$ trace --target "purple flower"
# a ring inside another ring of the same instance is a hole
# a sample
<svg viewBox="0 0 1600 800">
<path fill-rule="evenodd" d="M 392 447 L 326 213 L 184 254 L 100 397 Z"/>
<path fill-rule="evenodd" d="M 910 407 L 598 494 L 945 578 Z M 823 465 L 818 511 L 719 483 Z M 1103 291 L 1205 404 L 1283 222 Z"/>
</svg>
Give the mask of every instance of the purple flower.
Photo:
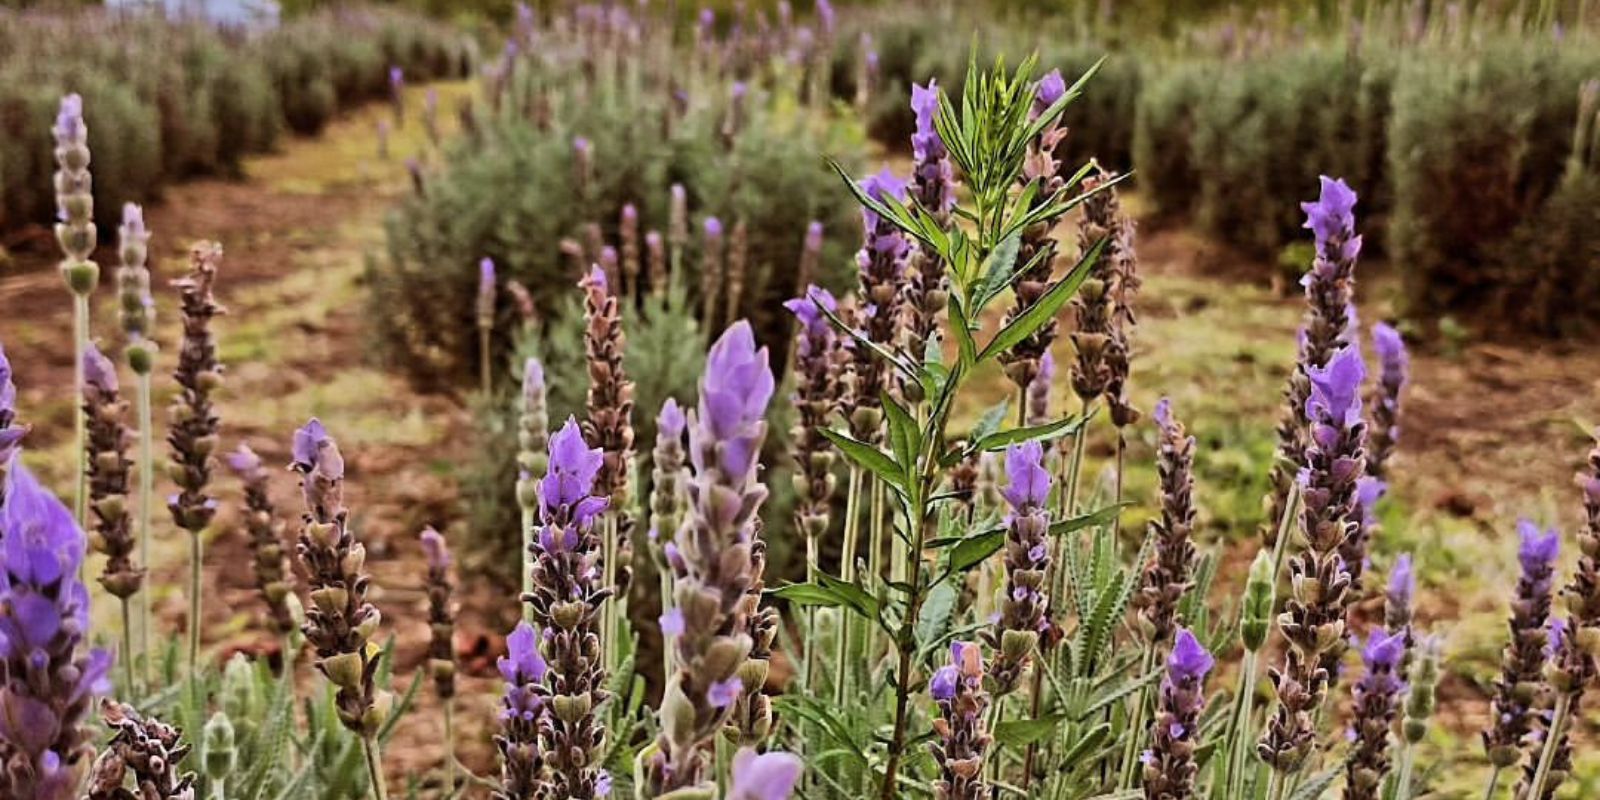
<svg viewBox="0 0 1600 800">
<path fill-rule="evenodd" d="M 658 620 L 662 635 L 668 637 L 675 637 L 683 634 L 685 622 L 682 608 L 671 608 L 661 615 Z"/>
<path fill-rule="evenodd" d="M 1033 117 L 1037 117 L 1046 111 L 1064 96 L 1067 88 L 1062 75 L 1059 69 L 1055 69 L 1046 74 L 1035 84 L 1034 101 L 1031 112 Z"/>
<path fill-rule="evenodd" d="M 558 518 L 565 514 L 581 525 L 586 524 L 606 508 L 607 498 L 590 496 L 604 459 L 602 450 L 588 446 L 574 417 L 569 416 L 564 425 L 549 441 L 549 471 L 542 480 L 539 495 L 541 512 L 545 518 Z"/>
<path fill-rule="evenodd" d="M 723 223 L 716 217 L 710 216 L 705 218 L 703 225 L 705 236 L 709 239 L 719 239 L 723 234 Z"/>
<path fill-rule="evenodd" d="M 817 220 L 812 220 L 808 225 L 803 245 L 804 249 L 811 252 L 820 251 L 823 243 L 824 231 L 824 226 L 822 222 Z"/>
<path fill-rule="evenodd" d="M 1542 594 L 1548 590 L 1553 573 L 1553 566 L 1558 554 L 1560 545 L 1560 533 L 1552 527 L 1541 534 L 1539 527 L 1530 520 L 1522 519 L 1517 524 L 1520 543 L 1518 551 L 1518 558 L 1524 573 L 1530 576 L 1544 576 L 1535 583 L 1545 588 L 1537 593 Z"/>
<path fill-rule="evenodd" d="M 803 765 L 800 759 L 791 754 L 780 752 L 770 752 L 759 755 L 753 748 L 741 748 L 734 756 L 732 764 L 732 781 L 727 800 L 789 800 L 802 772 Z"/>
<path fill-rule="evenodd" d="M 1398 666 L 1406 650 L 1405 632 L 1388 634 L 1380 630 L 1375 630 L 1370 634 L 1363 652 L 1363 660 L 1370 670 L 1377 668 L 1393 670 Z"/>
<path fill-rule="evenodd" d="M 1008 446 L 1004 463 L 1009 483 L 1003 494 L 1016 512 L 1025 513 L 1047 504 L 1051 483 L 1050 473 L 1043 463 L 1043 448 L 1039 441 L 1030 441 Z"/>
<path fill-rule="evenodd" d="M 522 383 L 522 393 L 524 398 L 544 395 L 546 382 L 544 369 L 541 362 L 536 357 L 530 357 L 525 360 Z"/>
<path fill-rule="evenodd" d="M 906 181 L 896 177 L 890 168 L 886 168 L 861 180 L 859 185 L 864 194 L 874 200 L 885 204 L 890 197 L 904 204 L 908 198 Z M 892 231 L 879 231 L 880 221 L 876 212 L 866 207 L 862 210 L 864 223 L 870 239 L 875 239 L 879 242 L 874 247 L 881 252 L 889 252 L 892 244 L 895 252 L 904 247 L 903 237 L 886 235 Z"/>
<path fill-rule="evenodd" d="M 1049 423 L 1050 411 L 1050 398 L 1056 371 L 1056 367 L 1053 355 L 1047 350 L 1039 361 L 1037 374 L 1029 384 L 1027 395 L 1027 419 L 1029 425 L 1040 425 Z"/>
<path fill-rule="evenodd" d="M 954 698 L 958 688 L 958 671 L 954 665 L 947 665 L 938 669 L 930 682 L 930 694 L 937 701 L 949 701 Z"/>
<path fill-rule="evenodd" d="M 830 34 L 834 31 L 836 23 L 836 14 L 830 0 L 816 0 L 815 6 L 815 10 L 823 31 Z"/>
<path fill-rule="evenodd" d="M 486 257 L 480 260 L 479 269 L 479 291 L 483 294 L 492 294 L 496 280 L 496 265 L 492 259 Z"/>
<path fill-rule="evenodd" d="M 1411 555 L 1407 553 L 1398 557 L 1391 571 L 1387 592 L 1387 600 L 1390 604 L 1407 608 L 1411 606 L 1416 588 L 1416 578 L 1414 572 Z"/>
<path fill-rule="evenodd" d="M 59 142 L 75 142 L 85 137 L 87 133 L 83 115 L 83 105 L 81 96 L 75 93 L 71 93 L 61 98 L 55 125 L 54 134 Z"/>
<path fill-rule="evenodd" d="M 1405 382 L 1409 367 L 1409 357 L 1406 346 L 1399 331 L 1387 323 L 1379 322 L 1372 329 L 1373 345 L 1381 364 L 1381 378 L 1383 382 L 1401 384 Z"/>
<path fill-rule="evenodd" d="M 613 788 L 613 780 L 609 770 L 602 769 L 597 772 L 595 783 L 595 793 L 597 797 L 605 798 L 610 796 Z"/>
<path fill-rule="evenodd" d="M 251 475 L 261 468 L 262 460 L 248 445 L 241 444 L 236 450 L 224 455 L 225 462 L 232 471 L 241 476 Z"/>
<path fill-rule="evenodd" d="M 838 304 L 836 299 L 827 289 L 813 285 L 809 285 L 803 297 L 786 300 L 783 306 L 793 313 L 802 326 L 803 334 L 800 338 L 800 347 L 803 355 L 810 353 L 809 346 L 814 342 L 819 342 L 827 340 L 832 330 L 831 322 L 823 312 L 837 313 Z"/>
<path fill-rule="evenodd" d="M 519 623 L 513 631 L 506 639 L 508 655 L 498 660 L 497 667 L 503 679 L 509 684 L 521 684 L 540 683 L 544 680 L 548 667 L 539 650 L 538 635 L 531 626 L 525 621 Z"/>
<path fill-rule="evenodd" d="M 333 482 L 344 477 L 344 463 L 341 455 L 319 419 L 313 418 L 294 432 L 292 444 L 293 467 L 306 474 L 317 474 Z"/>
<path fill-rule="evenodd" d="M 674 398 L 669 397 L 663 404 L 657 418 L 658 434 L 673 439 L 681 437 L 686 426 L 686 416 Z"/>
<path fill-rule="evenodd" d="M 127 235 L 147 238 L 148 234 L 141 206 L 132 202 L 128 202 L 123 205 L 122 213 L 122 225 Z"/>
<path fill-rule="evenodd" d="M 713 708 L 725 708 L 737 701 L 743 692 L 743 681 L 736 675 L 725 680 L 714 682 L 707 690 L 707 700 Z"/>
<path fill-rule="evenodd" d="M 104 394 L 115 394 L 118 390 L 118 380 L 116 367 L 110 359 L 103 354 L 95 344 L 91 342 L 87 346 L 84 353 L 84 378 L 88 387 Z"/>
<path fill-rule="evenodd" d="M 1188 681 L 1202 681 L 1215 664 L 1214 657 L 1201 645 L 1191 631 L 1185 628 L 1180 628 L 1177 633 L 1172 652 L 1167 661 L 1167 666 L 1170 678 L 1175 682 Z"/>
<path fill-rule="evenodd" d="M 582 158 L 587 158 L 592 152 L 592 143 L 586 137 L 578 136 L 572 140 L 572 146 L 575 154 Z"/>
<path fill-rule="evenodd" d="M 1365 366 L 1358 352 L 1353 348 L 1344 348 L 1335 354 L 1325 368 L 1308 366 L 1307 370 L 1311 385 L 1311 394 L 1307 402 L 1307 415 L 1315 421 L 1320 416 L 1328 418 L 1332 423 L 1346 427 L 1353 425 L 1361 419 L 1360 389 L 1365 376 Z"/>
<path fill-rule="evenodd" d="M 401 67 L 397 65 L 392 65 L 389 70 L 389 81 L 391 88 L 397 90 L 404 86 L 404 80 L 403 71 Z"/>
<path fill-rule="evenodd" d="M 438 531 L 431 527 L 426 527 L 420 535 L 420 542 L 430 569 L 435 570 L 445 570 L 449 568 L 452 558 L 445 539 Z"/>
<path fill-rule="evenodd" d="M 775 387 L 774 378 L 768 365 L 768 350 L 764 347 L 757 349 L 751 327 L 747 321 L 740 320 L 726 330 L 709 350 L 699 404 L 700 421 L 704 428 L 691 430 L 691 440 L 699 433 L 704 438 L 692 447 L 696 470 L 702 470 L 708 466 L 703 460 L 708 448 L 715 443 L 720 468 L 725 475 L 736 480 L 753 475 L 760 440 L 765 432 L 763 417 Z"/>
<path fill-rule="evenodd" d="M 1318 201 L 1301 204 L 1302 210 L 1308 215 L 1304 227 L 1313 231 L 1319 245 L 1342 233 L 1348 234 L 1354 227 L 1354 207 L 1357 201 L 1357 195 L 1344 180 L 1320 176 L 1320 195 Z"/>
</svg>

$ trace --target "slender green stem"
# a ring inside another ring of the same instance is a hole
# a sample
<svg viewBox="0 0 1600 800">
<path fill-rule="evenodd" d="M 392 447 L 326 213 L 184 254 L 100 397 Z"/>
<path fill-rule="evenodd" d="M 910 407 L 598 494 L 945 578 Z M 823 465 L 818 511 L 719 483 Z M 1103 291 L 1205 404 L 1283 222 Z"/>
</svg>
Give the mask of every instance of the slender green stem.
<svg viewBox="0 0 1600 800">
<path fill-rule="evenodd" d="M 535 532 L 534 511 L 532 507 L 524 507 L 520 515 L 522 532 L 521 573 L 522 592 L 525 595 L 533 593 L 532 571 L 533 551 Z M 524 619 L 531 624 L 533 623 L 533 607 L 527 603 L 522 603 L 524 614 Z"/>
<path fill-rule="evenodd" d="M 381 763 L 380 747 L 374 735 L 362 736 L 362 740 L 372 797 L 376 800 L 387 800 L 387 788 L 385 784 Z"/>
<path fill-rule="evenodd" d="M 486 399 L 492 389 L 492 356 L 491 352 L 492 340 L 492 326 L 479 325 L 480 342 L 481 387 Z"/>
<path fill-rule="evenodd" d="M 1134 708 L 1125 736 L 1126 742 L 1122 759 L 1122 770 L 1119 786 L 1123 789 L 1133 789 L 1137 773 L 1138 755 L 1146 734 L 1145 718 L 1148 710 L 1150 690 L 1148 685 L 1136 692 L 1132 700 Z M 1160 648 L 1157 642 L 1152 641 L 1147 645 L 1136 679 L 1141 680 L 1154 668 Z"/>
<path fill-rule="evenodd" d="M 147 571 L 147 585 L 139 595 L 140 611 L 140 652 L 143 658 L 143 680 L 146 687 L 152 685 L 151 666 L 153 659 L 150 647 L 150 633 L 152 625 L 151 597 L 154 583 L 148 577 L 152 568 L 150 557 L 150 546 L 152 523 L 154 461 L 151 375 L 146 371 L 137 374 L 137 392 L 136 399 L 139 422 L 138 464 L 139 486 L 138 534 L 139 538 L 139 565 Z"/>
<path fill-rule="evenodd" d="M 120 599 L 122 622 L 123 651 L 120 659 L 123 663 L 126 684 L 125 689 L 131 696 L 138 696 L 134 681 L 134 670 L 132 653 L 133 649 L 133 643 L 131 601 L 125 597 Z"/>
<path fill-rule="evenodd" d="M 614 674 L 618 660 L 619 646 L 617 634 L 617 623 L 621 598 L 615 593 L 606 600 L 602 615 L 602 644 L 604 656 L 603 663 L 608 674 Z M 614 588 L 616 583 L 615 579 L 617 574 L 616 561 L 618 546 L 614 512 L 607 512 L 602 519 L 603 533 L 603 586 Z"/>
<path fill-rule="evenodd" d="M 1284 784 L 1282 780 L 1282 773 L 1274 768 L 1269 773 L 1266 794 L 1265 793 L 1266 800 L 1281 800 L 1284 792 Z"/>
<path fill-rule="evenodd" d="M 814 683 L 818 651 L 817 636 L 817 610 L 815 606 L 807 606 L 804 611 L 806 635 L 803 644 L 805 652 L 802 664 L 802 684 L 808 697 L 813 696 L 815 689 Z M 820 546 L 819 537 L 807 536 L 807 583 L 816 584 L 820 574 Z"/>
<path fill-rule="evenodd" d="M 191 537 L 188 634 L 187 662 L 189 679 L 194 680 L 197 676 L 202 625 L 200 618 L 202 603 L 203 544 L 202 531 L 191 531 Z"/>
<path fill-rule="evenodd" d="M 840 558 L 840 579 L 847 583 L 853 582 L 855 577 L 855 553 L 857 541 L 862 474 L 860 467 L 852 465 L 850 469 L 847 494 L 843 547 Z M 851 620 L 849 614 L 841 610 L 839 614 L 835 671 L 835 703 L 842 708 L 846 695 L 847 677 L 851 671 L 848 665 Z"/>
<path fill-rule="evenodd" d="M 1484 800 L 1492 800 L 1495 796 L 1500 776 L 1503 768 L 1496 766 L 1493 770 L 1484 795 Z"/>
<path fill-rule="evenodd" d="M 1557 699 L 1551 722 L 1546 731 L 1536 769 L 1530 784 L 1530 792 L 1526 795 L 1531 798 L 1543 798 L 1556 754 L 1561 747 L 1566 735 L 1565 729 L 1571 709 L 1573 692 L 1563 692 Z"/>
<path fill-rule="evenodd" d="M 88 457 L 86 446 L 87 429 L 86 424 L 86 413 L 83 407 L 85 383 L 85 351 L 89 343 L 89 294 L 74 292 L 74 391 L 76 450 L 78 460 L 74 496 L 74 516 L 80 529 L 87 529 Z M 80 561 L 80 579 L 83 575 L 84 566 Z"/>
<path fill-rule="evenodd" d="M 454 717 L 453 708 L 454 704 L 452 698 L 443 698 L 443 707 L 444 740 L 446 752 L 445 762 L 446 780 L 446 797 L 452 797 L 456 789 L 457 779 Z"/>
<path fill-rule="evenodd" d="M 1228 798 L 1243 797 L 1244 779 L 1250 736 L 1250 722 L 1257 679 L 1258 654 L 1254 651 L 1246 650 L 1240 666 L 1240 686 L 1229 734 L 1228 762 L 1225 780 L 1227 790 L 1224 796 Z"/>
<path fill-rule="evenodd" d="M 1392 800 L 1409 800 L 1411 791 L 1413 766 L 1414 762 L 1414 746 L 1408 741 L 1402 741 L 1400 750 L 1399 767 L 1396 773 Z M 1528 795 L 1533 798 L 1539 795 Z"/>
<path fill-rule="evenodd" d="M 883 548 L 885 532 L 884 517 L 884 483 L 871 476 L 866 476 L 867 481 L 869 524 L 869 570 L 866 577 L 867 591 L 872 594 L 874 585 L 884 579 Z M 853 663 L 860 671 L 861 685 L 866 685 L 866 677 L 878 658 L 880 631 L 876 625 L 865 625 L 861 634 L 865 637 L 863 648 L 864 657 Z"/>
</svg>

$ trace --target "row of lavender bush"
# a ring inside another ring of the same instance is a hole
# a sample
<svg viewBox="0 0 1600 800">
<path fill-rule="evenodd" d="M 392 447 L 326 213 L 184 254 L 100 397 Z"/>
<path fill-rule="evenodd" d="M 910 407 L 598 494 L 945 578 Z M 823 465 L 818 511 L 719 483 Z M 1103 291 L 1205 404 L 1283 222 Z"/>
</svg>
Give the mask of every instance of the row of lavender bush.
<svg viewBox="0 0 1600 800">
<path fill-rule="evenodd" d="M 269 150 L 286 129 L 301 133 L 317 133 L 339 107 L 387 96 L 386 68 L 396 64 L 415 79 L 458 77 L 470 68 L 470 43 L 459 33 L 415 15 L 389 9 L 348 7 L 295 18 L 271 29 L 252 31 L 219 28 L 200 21 L 171 21 L 151 9 L 97 11 L 0 10 L 0 156 L 0 230 L 13 230 L 50 217 L 55 199 L 48 190 L 51 168 L 47 132 L 56 99 L 69 88 L 85 97 L 107 122 L 93 134 L 97 162 L 98 222 L 103 230 L 114 229 L 119 202 L 155 200 L 164 184 L 188 175 L 235 172 L 243 156 Z"/>
<path fill-rule="evenodd" d="M 867 110 L 869 129 L 891 144 L 905 141 L 912 116 L 892 99 L 929 75 L 958 88 L 973 30 L 984 53 L 1036 49 L 1047 62 L 1083 70 L 1111 48 L 1097 85 L 1068 116 L 1074 157 L 1095 157 L 1113 169 L 1137 169 L 1137 183 L 1156 214 L 1185 219 L 1256 256 L 1274 257 L 1298 241 L 1292 200 L 1321 172 L 1335 171 L 1367 188 L 1372 245 L 1400 266 L 1408 311 L 1422 317 L 1471 311 L 1542 333 L 1560 334 L 1581 328 L 1600 296 L 1588 274 L 1600 248 L 1592 209 L 1596 204 L 1595 86 L 1600 74 L 1593 21 L 1571 7 L 1370 3 L 1348 5 L 1334 13 L 1267 11 L 1196 27 L 1177 39 L 1139 30 L 1097 28 L 1066 19 L 1030 17 L 973 25 L 969 13 L 943 4 L 915 12 L 889 7 L 845 16 L 833 70 L 836 97 L 853 99 L 863 60 L 871 61 L 883 90 Z M 1293 247 L 1289 265 L 1303 261 L 1304 251 Z"/>
</svg>

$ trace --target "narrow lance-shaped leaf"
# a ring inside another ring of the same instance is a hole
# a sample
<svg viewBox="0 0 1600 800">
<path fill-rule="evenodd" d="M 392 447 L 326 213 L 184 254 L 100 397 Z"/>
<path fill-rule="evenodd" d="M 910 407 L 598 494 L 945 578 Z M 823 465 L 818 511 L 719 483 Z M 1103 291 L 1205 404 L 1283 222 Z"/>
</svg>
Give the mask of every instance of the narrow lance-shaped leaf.
<svg viewBox="0 0 1600 800">
<path fill-rule="evenodd" d="M 1017 317 L 998 333 L 980 353 L 977 359 L 979 363 L 1007 351 L 1036 331 L 1059 312 L 1060 308 L 1076 293 L 1088 276 L 1090 267 L 1098 258 L 1107 241 L 1103 238 L 1084 254 L 1070 272 L 1053 286 L 1022 314 Z"/>
</svg>

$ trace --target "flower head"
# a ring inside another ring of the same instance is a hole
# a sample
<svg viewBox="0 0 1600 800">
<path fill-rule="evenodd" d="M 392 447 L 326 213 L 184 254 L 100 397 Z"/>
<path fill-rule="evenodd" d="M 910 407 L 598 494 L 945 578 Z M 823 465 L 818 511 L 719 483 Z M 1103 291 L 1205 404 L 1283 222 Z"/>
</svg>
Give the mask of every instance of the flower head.
<svg viewBox="0 0 1600 800">
<path fill-rule="evenodd" d="M 1397 668 L 1406 650 L 1406 635 L 1404 631 L 1389 634 L 1381 630 L 1374 630 L 1369 636 L 1363 652 L 1363 660 L 1370 670 L 1380 668 L 1392 670 Z"/>
<path fill-rule="evenodd" d="M 84 378 L 87 385 L 96 391 L 107 394 L 115 394 L 118 390 L 118 380 L 116 366 L 91 341 L 84 350 Z"/>
<path fill-rule="evenodd" d="M 810 284 L 803 296 L 785 301 L 784 307 L 792 312 L 800 323 L 806 335 L 801 338 L 801 346 L 805 347 L 811 339 L 826 337 L 831 330 L 831 323 L 824 311 L 837 314 L 838 304 L 836 299 L 827 289 Z"/>
<path fill-rule="evenodd" d="M 539 650 L 538 643 L 538 635 L 531 626 L 525 621 L 520 623 L 506 639 L 508 655 L 498 660 L 497 667 L 503 679 L 510 684 L 539 683 L 543 681 L 548 667 Z"/>
<path fill-rule="evenodd" d="M 799 758 L 788 753 L 774 752 L 759 754 L 752 748 L 742 748 L 735 754 L 732 764 L 732 781 L 727 800 L 788 800 L 802 772 L 803 765 Z"/>
<path fill-rule="evenodd" d="M 449 568 L 452 558 L 444 537 L 435 529 L 427 526 L 420 535 L 420 542 L 430 569 L 437 570 L 444 570 Z"/>
<path fill-rule="evenodd" d="M 686 416 L 674 397 L 669 397 L 663 404 L 657 418 L 657 426 L 659 434 L 675 439 L 681 436 L 686 426 Z"/>
<path fill-rule="evenodd" d="M 601 449 L 589 447 L 575 418 L 569 416 L 562 428 L 550 438 L 548 472 L 542 481 L 539 496 L 542 513 L 548 517 L 560 509 L 570 508 L 580 524 L 591 520 L 605 508 L 608 499 L 590 496 L 604 459 Z"/>
<path fill-rule="evenodd" d="M 1320 195 L 1318 201 L 1301 204 L 1302 209 L 1308 215 L 1304 227 L 1311 230 L 1320 244 L 1339 234 L 1349 235 L 1354 229 L 1354 207 L 1357 201 L 1357 195 L 1344 180 L 1320 176 Z"/>
<path fill-rule="evenodd" d="M 86 136 L 87 132 L 84 121 L 82 97 L 75 92 L 61 97 L 54 129 L 54 133 L 59 143 L 75 142 Z"/>
<path fill-rule="evenodd" d="M 1409 607 L 1415 594 L 1416 586 L 1416 580 L 1411 555 L 1407 553 L 1398 557 L 1391 571 L 1388 585 L 1387 596 L 1389 603 Z"/>
<path fill-rule="evenodd" d="M 142 207 L 136 203 L 128 202 L 123 204 L 122 215 L 122 227 L 125 235 L 147 238 L 149 234 L 145 222 Z"/>
<path fill-rule="evenodd" d="M 535 396 L 543 396 L 546 385 L 545 371 L 539 359 L 534 357 L 528 357 L 524 364 L 522 383 L 522 394 L 525 399 Z"/>
<path fill-rule="evenodd" d="M 1379 359 L 1383 382 L 1404 383 L 1409 369 L 1409 356 L 1402 336 L 1397 329 L 1387 323 L 1379 322 L 1372 328 L 1373 344 Z"/>
<path fill-rule="evenodd" d="M 723 234 L 723 224 L 719 218 L 712 216 L 707 216 L 703 222 L 704 232 L 706 237 L 712 239 L 720 238 Z"/>
<path fill-rule="evenodd" d="M 319 419 L 313 418 L 294 432 L 292 444 L 293 467 L 306 474 L 319 474 L 331 480 L 342 479 L 344 474 L 344 462 L 334 442 Z"/>
<path fill-rule="evenodd" d="M 1011 445 L 1007 448 L 1005 462 L 1008 484 L 1003 493 L 1007 501 L 1019 512 L 1039 508 L 1047 503 L 1051 485 L 1051 475 L 1043 463 L 1043 446 L 1036 440 Z"/>
<path fill-rule="evenodd" d="M 1171 654 L 1168 659 L 1167 665 L 1170 676 L 1176 681 L 1191 680 L 1203 681 L 1214 665 L 1215 659 L 1198 641 L 1191 631 L 1185 628 L 1180 628 L 1177 633 Z"/>
<path fill-rule="evenodd" d="M 764 432 L 763 417 L 775 387 L 774 378 L 768 365 L 768 352 L 765 347 L 757 348 L 752 329 L 747 321 L 740 320 L 726 330 L 710 349 L 701 388 L 699 414 L 708 434 L 718 445 L 722 471 L 731 476 L 746 476 L 755 468 L 757 454 L 753 446 Z M 700 468 L 700 447 L 695 447 L 696 466 Z"/>
<path fill-rule="evenodd" d="M 1032 113 L 1035 117 L 1042 114 L 1062 98 L 1066 92 L 1066 84 L 1059 69 L 1055 69 L 1043 76 L 1035 85 Z"/>
<path fill-rule="evenodd" d="M 892 198 L 904 204 L 908 199 L 907 182 L 895 176 L 890 168 L 886 167 L 879 172 L 862 179 L 858 185 L 866 196 L 881 203 L 886 202 L 886 198 Z M 864 207 L 862 212 L 864 223 L 870 234 L 879 224 L 878 214 L 869 208 Z M 884 239 L 897 237 L 879 237 Z"/>
<path fill-rule="evenodd" d="M 1310 366 L 1307 370 L 1311 385 L 1311 393 L 1307 403 L 1307 415 L 1313 419 L 1319 418 L 1317 409 L 1334 423 L 1346 427 L 1353 425 L 1361 419 L 1361 406 L 1360 391 L 1365 375 L 1365 366 L 1357 351 L 1347 347 L 1334 354 L 1328 365 L 1322 368 Z"/>
<path fill-rule="evenodd" d="M 1560 532 L 1553 528 L 1548 529 L 1542 533 L 1537 525 L 1528 519 L 1518 520 L 1519 547 L 1518 557 L 1523 571 L 1528 574 L 1549 574 L 1558 555 L 1560 544 Z M 1550 578 L 1545 577 L 1546 584 Z"/>
</svg>

